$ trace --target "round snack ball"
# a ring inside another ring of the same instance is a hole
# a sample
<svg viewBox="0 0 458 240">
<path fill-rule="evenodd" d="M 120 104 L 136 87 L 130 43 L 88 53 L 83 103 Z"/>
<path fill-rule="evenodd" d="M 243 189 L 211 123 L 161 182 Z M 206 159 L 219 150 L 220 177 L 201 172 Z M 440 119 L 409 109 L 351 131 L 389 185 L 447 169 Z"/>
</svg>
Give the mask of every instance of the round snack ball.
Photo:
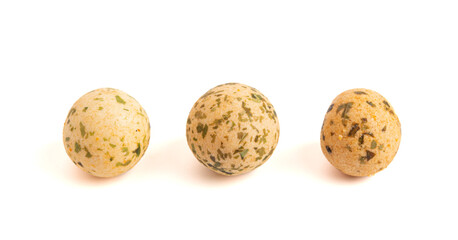
<svg viewBox="0 0 458 240">
<path fill-rule="evenodd" d="M 188 117 L 186 130 L 187 142 L 194 155 L 203 165 L 217 173 L 224 175 L 237 175 L 249 172 L 263 164 L 272 154 L 279 140 L 279 122 L 274 108 L 267 98 L 257 90 L 246 85 L 235 83 L 227 83 L 213 88 L 203 95 L 194 105 Z"/>
<path fill-rule="evenodd" d="M 150 137 L 150 126 L 148 117 L 145 111 L 135 99 L 122 91 L 115 89 L 107 88 L 103 88 L 89 92 L 76 101 L 69 112 L 64 125 L 63 134 L 64 145 L 67 153 L 76 166 L 93 175 L 99 177 L 111 177 L 119 175 L 131 169 L 141 158 L 144 154 L 148 146 Z"/>
<path fill-rule="evenodd" d="M 399 147 L 401 138 L 401 124 L 393 108 L 386 99 L 377 92 L 367 89 L 354 89 L 343 92 L 334 99 L 327 112 L 323 124 L 321 135 L 321 147 L 324 154 L 330 163 L 339 170 L 347 175 L 356 176 L 370 176 L 386 168 L 391 162 L 395 156 Z"/>
</svg>

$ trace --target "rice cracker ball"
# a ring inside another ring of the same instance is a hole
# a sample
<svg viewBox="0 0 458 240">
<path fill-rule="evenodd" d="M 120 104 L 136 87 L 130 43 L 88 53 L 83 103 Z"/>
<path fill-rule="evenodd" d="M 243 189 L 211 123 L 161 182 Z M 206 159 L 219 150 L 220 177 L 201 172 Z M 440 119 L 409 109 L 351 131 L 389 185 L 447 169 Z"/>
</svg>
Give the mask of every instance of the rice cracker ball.
<svg viewBox="0 0 458 240">
<path fill-rule="evenodd" d="M 260 166 L 269 159 L 276 147 L 279 139 L 279 122 L 274 108 L 267 98 L 259 91 L 246 85 L 235 83 L 227 83 L 213 88 L 203 95 L 194 105 L 190 112 L 187 122 L 186 133 L 188 145 L 196 158 L 204 165 L 215 172 L 224 175 L 237 175 L 249 172 Z"/>
<path fill-rule="evenodd" d="M 368 89 L 352 89 L 342 93 L 335 98 L 329 108 L 326 114 L 321 132 L 321 149 L 325 156 L 332 165 L 345 174 L 353 176 L 370 176 L 384 169 L 391 163 L 397 152 L 400 144 L 401 136 L 401 124 L 391 105 L 383 96 L 376 92 Z"/>
<path fill-rule="evenodd" d="M 131 169 L 143 156 L 148 146 L 150 137 L 150 125 L 148 117 L 145 111 L 135 99 L 122 91 L 115 89 L 107 88 L 103 88 L 89 92 L 76 101 L 69 112 L 64 125 L 63 134 L 63 139 L 65 148 L 68 155 L 75 165 L 81 169 L 97 177 L 113 177 L 121 174 Z"/>
</svg>

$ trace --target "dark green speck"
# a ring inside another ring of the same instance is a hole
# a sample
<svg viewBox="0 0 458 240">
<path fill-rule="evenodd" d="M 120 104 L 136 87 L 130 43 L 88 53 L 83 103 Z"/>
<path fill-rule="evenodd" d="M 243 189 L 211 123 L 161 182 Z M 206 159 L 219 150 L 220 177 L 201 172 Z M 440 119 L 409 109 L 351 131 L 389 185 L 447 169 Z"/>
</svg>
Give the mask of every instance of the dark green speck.
<svg viewBox="0 0 458 240">
<path fill-rule="evenodd" d="M 118 162 L 116 163 L 116 167 L 122 166 L 126 166 L 130 164 L 131 162 L 131 160 L 129 160 L 124 163 Z"/>
<path fill-rule="evenodd" d="M 85 126 L 80 122 L 79 124 L 80 128 L 81 135 L 83 138 L 86 134 L 85 130 Z"/>
<path fill-rule="evenodd" d="M 76 141 L 75 143 L 75 152 L 78 153 L 81 151 L 81 147 Z"/>
<path fill-rule="evenodd" d="M 243 160 L 244 158 L 249 150 L 250 149 L 245 149 L 244 151 L 240 152 L 240 156 Z"/>
<path fill-rule="evenodd" d="M 120 96 L 116 95 L 115 97 L 117 102 L 121 104 L 125 104 L 126 103 Z"/>
<path fill-rule="evenodd" d="M 138 158 L 140 156 L 141 150 L 141 146 L 139 142 L 137 145 L 138 146 L 137 149 L 136 149 L 132 152 L 135 153 L 137 156 Z"/>
</svg>

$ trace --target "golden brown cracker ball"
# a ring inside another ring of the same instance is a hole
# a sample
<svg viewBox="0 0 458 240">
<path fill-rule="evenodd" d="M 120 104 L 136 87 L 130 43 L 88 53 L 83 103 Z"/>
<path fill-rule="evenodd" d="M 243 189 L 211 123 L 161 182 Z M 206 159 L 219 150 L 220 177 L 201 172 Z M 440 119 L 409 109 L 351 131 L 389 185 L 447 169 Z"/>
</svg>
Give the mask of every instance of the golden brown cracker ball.
<svg viewBox="0 0 458 240">
<path fill-rule="evenodd" d="M 397 152 L 400 144 L 401 136 L 401 124 L 391 105 L 383 96 L 376 92 L 368 89 L 354 89 L 343 92 L 334 99 L 327 112 L 323 124 L 321 135 L 321 145 L 322 151 L 330 163 L 339 170 L 348 175 L 355 176 L 370 176 L 384 169 L 391 163 Z"/>
<path fill-rule="evenodd" d="M 99 177 L 112 177 L 123 173 L 131 169 L 143 156 L 148 146 L 150 137 L 150 126 L 148 117 L 145 111 L 135 99 L 120 90 L 108 88 L 103 88 L 89 92 L 76 101 L 69 112 L 64 125 L 63 138 L 65 148 L 68 155 L 76 166 L 93 175 Z"/>
<path fill-rule="evenodd" d="M 235 83 L 227 83 L 216 87 L 208 91 L 196 102 L 191 110 L 187 121 L 186 132 L 188 145 L 195 156 L 203 165 L 217 173 L 224 175 L 237 175 L 249 172 L 263 164 L 272 154 L 279 140 L 279 122 L 274 108 L 267 98 L 259 91 L 246 85 Z"/>
</svg>

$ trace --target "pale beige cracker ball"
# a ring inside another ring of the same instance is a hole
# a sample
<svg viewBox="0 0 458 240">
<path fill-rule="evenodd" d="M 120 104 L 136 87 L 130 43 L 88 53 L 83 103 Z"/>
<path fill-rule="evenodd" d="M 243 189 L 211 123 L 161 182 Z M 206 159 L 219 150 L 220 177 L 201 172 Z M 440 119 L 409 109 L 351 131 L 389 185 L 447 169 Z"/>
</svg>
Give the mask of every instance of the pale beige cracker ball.
<svg viewBox="0 0 458 240">
<path fill-rule="evenodd" d="M 148 146 L 150 137 L 150 125 L 148 117 L 145 111 L 135 99 L 122 91 L 115 89 L 107 88 L 103 88 L 89 92 L 76 101 L 69 112 L 64 125 L 63 134 L 63 139 L 65 148 L 68 155 L 75 165 L 81 169 L 97 177 L 113 177 L 121 174 L 131 169 L 143 156 Z"/>
<path fill-rule="evenodd" d="M 274 151 L 279 139 L 279 122 L 274 108 L 267 98 L 259 91 L 249 86 L 237 83 L 228 83 L 216 87 L 208 91 L 196 102 L 191 110 L 187 121 L 186 132 L 188 145 L 196 158 L 205 166 L 215 172 L 224 175 L 237 175 L 249 172 L 265 163 Z"/>
<path fill-rule="evenodd" d="M 401 139 L 401 124 L 392 106 L 383 96 L 376 92 L 368 89 L 354 89 L 343 92 L 334 99 L 327 112 L 323 124 L 321 135 L 321 148 L 325 156 L 332 165 L 345 174 L 353 176 L 370 176 L 386 168 L 391 162 L 397 153 Z"/>
</svg>

